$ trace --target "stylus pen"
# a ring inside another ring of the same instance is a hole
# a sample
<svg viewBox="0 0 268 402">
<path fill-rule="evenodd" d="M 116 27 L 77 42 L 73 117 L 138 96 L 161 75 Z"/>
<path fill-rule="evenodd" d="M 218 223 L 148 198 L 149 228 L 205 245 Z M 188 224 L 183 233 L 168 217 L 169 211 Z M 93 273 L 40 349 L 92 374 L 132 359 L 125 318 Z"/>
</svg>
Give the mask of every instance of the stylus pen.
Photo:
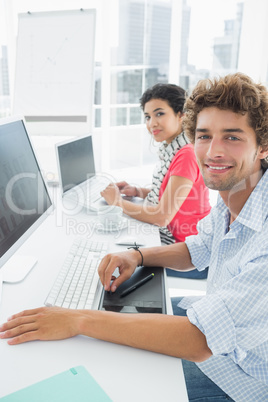
<svg viewBox="0 0 268 402">
<path fill-rule="evenodd" d="M 138 288 L 150 280 L 154 277 L 154 273 L 152 273 L 135 284 L 130 287 L 126 289 L 121 293 L 120 297 L 124 297 Z"/>
</svg>

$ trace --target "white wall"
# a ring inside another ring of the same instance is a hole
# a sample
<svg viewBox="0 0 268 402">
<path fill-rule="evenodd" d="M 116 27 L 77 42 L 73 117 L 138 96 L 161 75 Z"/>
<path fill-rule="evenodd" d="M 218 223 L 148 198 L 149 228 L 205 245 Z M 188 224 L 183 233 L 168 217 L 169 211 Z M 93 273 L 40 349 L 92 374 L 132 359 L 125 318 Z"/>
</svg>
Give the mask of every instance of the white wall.
<svg viewBox="0 0 268 402">
<path fill-rule="evenodd" d="M 241 33 L 240 50 L 239 54 L 238 71 L 245 73 L 255 80 L 263 83 L 267 83 L 268 65 L 268 45 L 267 41 L 268 35 L 268 1 L 264 0 L 244 0 L 244 13 Z"/>
</svg>

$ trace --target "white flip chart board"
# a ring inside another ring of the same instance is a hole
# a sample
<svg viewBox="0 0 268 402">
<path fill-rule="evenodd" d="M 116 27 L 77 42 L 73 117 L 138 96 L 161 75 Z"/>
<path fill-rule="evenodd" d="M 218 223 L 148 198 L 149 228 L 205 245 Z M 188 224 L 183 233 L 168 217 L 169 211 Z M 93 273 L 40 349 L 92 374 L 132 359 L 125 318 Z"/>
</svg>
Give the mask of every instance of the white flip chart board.
<svg viewBox="0 0 268 402">
<path fill-rule="evenodd" d="M 92 113 L 94 94 L 94 59 L 96 12 L 92 9 L 73 10 L 29 13 L 19 14 L 16 62 L 14 99 L 13 110 L 14 114 L 24 115 L 26 122 L 37 123 L 42 122 L 41 129 L 39 124 L 39 133 L 42 134 L 43 129 L 48 130 L 51 125 L 51 134 L 67 134 L 75 125 L 76 135 L 85 133 L 85 126 L 92 129 Z M 79 126 L 83 127 L 81 132 Z"/>
</svg>

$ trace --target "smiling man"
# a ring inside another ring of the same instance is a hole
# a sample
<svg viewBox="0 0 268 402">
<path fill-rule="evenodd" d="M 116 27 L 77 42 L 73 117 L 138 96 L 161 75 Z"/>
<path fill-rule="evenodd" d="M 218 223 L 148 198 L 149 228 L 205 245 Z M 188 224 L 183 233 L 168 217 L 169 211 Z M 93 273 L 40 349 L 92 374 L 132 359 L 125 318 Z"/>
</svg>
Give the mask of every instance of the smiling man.
<svg viewBox="0 0 268 402">
<path fill-rule="evenodd" d="M 248 126 L 248 116 L 237 114 L 229 110 L 220 110 L 215 107 L 210 107 L 200 112 L 198 118 L 198 124 L 196 130 L 196 141 L 195 151 L 199 161 L 204 179 L 211 189 L 215 189 L 221 191 L 233 190 L 237 191 L 240 185 L 244 189 L 244 180 L 260 170 L 259 161 L 260 163 L 259 152 L 261 151 L 257 146 L 256 136 L 254 130 Z"/>
<path fill-rule="evenodd" d="M 257 144 L 257 139 L 254 129 L 249 126 L 247 114 L 237 114 L 230 110 L 221 110 L 215 107 L 210 107 L 203 110 L 199 113 L 195 137 L 195 151 L 205 183 L 211 189 L 219 190 L 221 196 L 225 203 L 229 207 L 231 214 L 231 222 L 236 218 L 253 189 L 257 184 L 261 177 L 263 172 L 260 168 L 260 162 L 265 154 L 262 147 Z"/>
<path fill-rule="evenodd" d="M 99 311 L 71 310 L 55 308 L 40 308 L 16 314 L 0 327 L 1 338 L 11 338 L 8 342 L 13 345 L 33 340 L 61 339 L 81 334 L 113 342 L 182 358 L 187 388 L 190 401 L 217 401 L 228 400 L 257 402 L 268 400 L 268 216 L 268 93 L 266 87 L 254 83 L 248 76 L 239 73 L 218 79 L 200 81 L 186 103 L 185 110 L 184 129 L 194 145 L 198 163 L 207 186 L 220 192 L 218 202 L 209 215 L 198 223 L 198 235 L 187 237 L 185 242 L 167 246 L 129 251 L 105 256 L 99 267 L 100 278 L 106 290 L 114 291 L 131 276 L 137 266 L 143 261 L 144 265 L 169 267 L 177 270 L 204 269 L 209 266 L 206 296 L 198 299 L 184 298 L 180 302 L 173 300 L 174 316 L 151 314 L 124 314 Z M 112 276 L 116 267 L 120 267 L 118 279 Z"/>
</svg>

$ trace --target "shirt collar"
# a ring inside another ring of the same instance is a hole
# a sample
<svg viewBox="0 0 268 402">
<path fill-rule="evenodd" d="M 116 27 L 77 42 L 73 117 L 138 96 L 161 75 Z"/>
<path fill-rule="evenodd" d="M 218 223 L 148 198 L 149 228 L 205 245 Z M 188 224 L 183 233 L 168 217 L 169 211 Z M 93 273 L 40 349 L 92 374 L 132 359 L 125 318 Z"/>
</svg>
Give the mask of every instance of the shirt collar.
<svg viewBox="0 0 268 402">
<path fill-rule="evenodd" d="M 246 202 L 244 206 L 238 216 L 234 222 L 236 222 L 248 227 L 249 228 L 258 232 L 262 230 L 264 223 L 267 218 L 268 212 L 268 170 L 266 170 L 262 177 Z M 220 213 L 226 216 L 226 213 L 230 213 L 228 209 L 220 195 L 219 195 L 216 207 Z"/>
</svg>

